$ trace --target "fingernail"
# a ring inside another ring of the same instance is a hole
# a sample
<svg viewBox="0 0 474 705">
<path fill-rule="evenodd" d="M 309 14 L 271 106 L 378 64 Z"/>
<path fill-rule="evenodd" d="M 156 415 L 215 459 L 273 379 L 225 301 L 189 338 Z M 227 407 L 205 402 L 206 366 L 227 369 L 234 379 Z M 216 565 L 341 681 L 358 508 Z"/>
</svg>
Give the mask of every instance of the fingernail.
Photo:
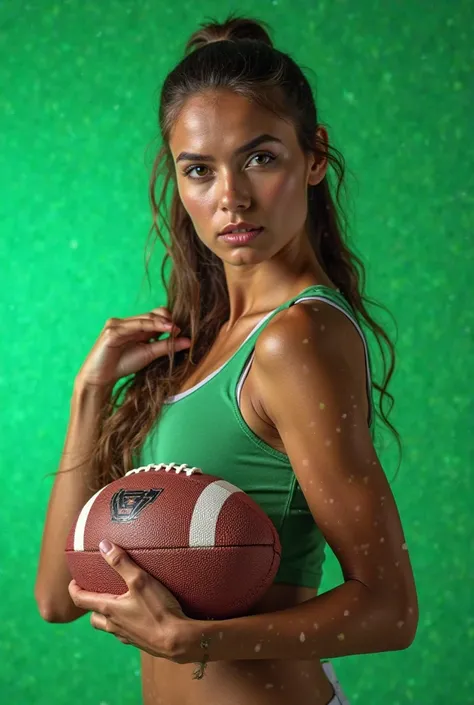
<svg viewBox="0 0 474 705">
<path fill-rule="evenodd" d="M 100 542 L 99 547 L 102 552 L 106 554 L 110 552 L 112 550 L 113 546 L 110 541 L 109 541 L 105 539 Z"/>
</svg>

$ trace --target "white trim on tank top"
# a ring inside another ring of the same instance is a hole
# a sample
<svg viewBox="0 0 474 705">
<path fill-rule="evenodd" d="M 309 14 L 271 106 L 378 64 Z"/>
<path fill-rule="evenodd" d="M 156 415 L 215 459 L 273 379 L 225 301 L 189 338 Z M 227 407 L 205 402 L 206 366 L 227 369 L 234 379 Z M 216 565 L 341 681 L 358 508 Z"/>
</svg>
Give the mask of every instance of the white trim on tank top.
<svg viewBox="0 0 474 705">
<path fill-rule="evenodd" d="M 322 300 L 336 308 L 345 314 L 353 323 L 360 335 L 364 346 L 366 366 L 366 372 L 368 383 L 369 409 L 369 425 L 372 418 L 372 411 L 370 401 L 371 386 L 370 371 L 367 344 L 361 328 L 357 322 L 345 309 L 328 298 L 320 295 L 310 295 L 298 299 L 291 305 L 295 305 L 303 301 L 316 300 Z M 240 409 L 240 399 L 242 388 L 251 366 L 255 353 L 254 349 L 243 371 L 236 387 L 236 399 L 238 408 Z"/>
<path fill-rule="evenodd" d="M 229 358 L 218 368 L 201 381 L 189 389 L 170 397 L 163 403 L 168 404 L 176 402 L 186 397 L 198 389 L 203 386 L 219 373 L 232 360 L 247 341 L 279 307 L 277 307 L 262 318 L 254 327 L 231 357 Z M 327 297 L 319 295 L 308 295 L 295 300 L 292 305 L 295 305 L 300 302 L 311 300 L 320 300 L 328 303 L 342 312 L 353 322 L 361 337 L 364 345 L 366 361 L 366 369 L 370 396 L 371 384 L 367 345 L 361 329 L 356 320 L 347 313 L 344 308 L 335 303 Z M 246 367 L 242 373 L 236 388 L 236 392 L 237 404 L 240 410 L 240 395 L 243 384 L 248 373 L 254 356 L 253 352 Z M 371 418 L 372 412 L 369 413 Z"/>
<path fill-rule="evenodd" d="M 169 397 L 164 403 L 172 403 L 181 399 L 184 398 L 204 385 L 219 373 L 235 356 L 247 341 L 255 332 L 277 309 L 274 309 L 262 318 L 252 330 L 231 357 L 226 360 L 220 367 L 210 374 L 204 379 L 189 389 L 175 395 Z"/>
</svg>

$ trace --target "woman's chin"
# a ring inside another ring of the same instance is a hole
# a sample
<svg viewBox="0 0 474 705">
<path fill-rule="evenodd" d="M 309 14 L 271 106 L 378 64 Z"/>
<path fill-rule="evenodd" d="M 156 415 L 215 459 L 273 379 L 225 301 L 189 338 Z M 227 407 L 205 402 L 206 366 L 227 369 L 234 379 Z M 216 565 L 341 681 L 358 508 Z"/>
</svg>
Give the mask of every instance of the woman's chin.
<svg viewBox="0 0 474 705">
<path fill-rule="evenodd" d="M 270 255 L 268 252 L 252 250 L 251 248 L 239 248 L 231 253 L 227 253 L 224 259 L 224 262 L 232 266 L 255 265 L 265 261 L 269 259 Z"/>
</svg>

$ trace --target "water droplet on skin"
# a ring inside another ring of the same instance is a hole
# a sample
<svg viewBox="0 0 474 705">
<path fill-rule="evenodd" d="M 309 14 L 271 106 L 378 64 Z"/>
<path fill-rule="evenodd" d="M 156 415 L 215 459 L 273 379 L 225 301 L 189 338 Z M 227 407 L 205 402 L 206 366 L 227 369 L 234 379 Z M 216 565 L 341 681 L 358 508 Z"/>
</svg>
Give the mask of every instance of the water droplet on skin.
<svg viewBox="0 0 474 705">
<path fill-rule="evenodd" d="M 364 484 L 368 484 L 369 480 L 369 477 L 367 476 L 366 475 L 363 479 Z"/>
<path fill-rule="evenodd" d="M 326 403 L 320 402 L 319 405 L 320 409 L 323 410 L 324 410 L 326 405 L 324 404 Z"/>
<path fill-rule="evenodd" d="M 308 338 L 304 338 L 306 339 L 303 339 L 302 343 L 304 344 L 308 344 L 309 343 L 309 339 Z"/>
<path fill-rule="evenodd" d="M 334 499 L 332 498 L 330 498 L 329 501 L 329 503 L 333 504 L 334 503 Z"/>
<path fill-rule="evenodd" d="M 308 374 L 309 372 L 309 367 L 307 365 L 303 365 L 303 370 L 304 374 Z"/>
<path fill-rule="evenodd" d="M 313 626 L 315 630 L 319 629 L 319 624 L 317 623 L 313 623 Z"/>
<path fill-rule="evenodd" d="M 406 551 L 407 549 L 407 544 L 405 543 L 403 543 L 401 547 L 402 549 Z"/>
<path fill-rule="evenodd" d="M 273 628 L 273 624 L 269 624 L 267 628 L 268 630 L 272 630 Z"/>
<path fill-rule="evenodd" d="M 341 633 L 337 635 L 338 640 L 343 641 L 345 637 L 344 633 Z"/>
<path fill-rule="evenodd" d="M 326 439 L 325 444 L 328 447 L 332 445 L 332 441 L 330 439 Z"/>
<path fill-rule="evenodd" d="M 270 689 L 274 687 L 274 684 L 272 683 L 268 683 L 265 685 L 265 689 Z"/>
<path fill-rule="evenodd" d="M 385 542 L 385 538 L 383 537 L 380 538 L 380 543 L 384 543 Z"/>
<path fill-rule="evenodd" d="M 341 428 L 340 427 L 336 427 L 336 432 L 339 433 L 341 432 Z"/>
<path fill-rule="evenodd" d="M 299 637 L 300 642 L 304 642 L 306 637 L 305 636 L 304 632 L 301 632 L 300 636 Z"/>
<path fill-rule="evenodd" d="M 350 613 L 349 610 L 345 610 L 344 612 L 344 616 L 349 616 Z"/>
<path fill-rule="evenodd" d="M 260 652 L 262 647 L 262 645 L 260 644 L 256 644 L 255 649 L 254 647 L 255 652 Z"/>
<path fill-rule="evenodd" d="M 320 326 L 320 330 L 323 331 L 325 330 L 325 326 L 324 324 Z"/>
<path fill-rule="evenodd" d="M 309 460 L 306 458 L 302 460 L 303 467 L 304 465 L 305 467 L 309 465 Z"/>
<path fill-rule="evenodd" d="M 343 419 L 346 419 L 347 417 L 347 413 L 344 413 L 342 416 Z"/>
<path fill-rule="evenodd" d="M 309 425 L 310 427 L 311 428 L 317 425 L 317 422 L 315 421 L 311 421 Z"/>
<path fill-rule="evenodd" d="M 357 505 L 355 508 L 356 513 L 357 512 L 360 511 L 360 505 Z"/>
<path fill-rule="evenodd" d="M 316 312 L 319 312 L 319 308 L 315 307 L 312 307 L 312 310 Z"/>
<path fill-rule="evenodd" d="M 404 621 L 401 620 L 397 622 L 397 626 L 398 628 L 402 628 L 404 625 Z"/>
<path fill-rule="evenodd" d="M 220 633 L 219 631 L 219 639 L 222 640 L 224 635 L 225 634 L 221 631 Z"/>
</svg>

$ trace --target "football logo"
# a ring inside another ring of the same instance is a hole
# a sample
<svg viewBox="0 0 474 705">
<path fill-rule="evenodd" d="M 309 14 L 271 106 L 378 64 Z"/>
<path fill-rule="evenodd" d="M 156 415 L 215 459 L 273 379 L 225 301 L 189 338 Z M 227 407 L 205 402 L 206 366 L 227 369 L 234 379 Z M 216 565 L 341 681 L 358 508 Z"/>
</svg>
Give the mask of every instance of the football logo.
<svg viewBox="0 0 474 705">
<path fill-rule="evenodd" d="M 162 487 L 161 489 L 138 490 L 127 490 L 121 489 L 112 496 L 110 505 L 112 521 L 123 523 L 132 521 L 136 519 L 144 509 L 148 505 L 152 504 L 163 491 Z"/>
</svg>

